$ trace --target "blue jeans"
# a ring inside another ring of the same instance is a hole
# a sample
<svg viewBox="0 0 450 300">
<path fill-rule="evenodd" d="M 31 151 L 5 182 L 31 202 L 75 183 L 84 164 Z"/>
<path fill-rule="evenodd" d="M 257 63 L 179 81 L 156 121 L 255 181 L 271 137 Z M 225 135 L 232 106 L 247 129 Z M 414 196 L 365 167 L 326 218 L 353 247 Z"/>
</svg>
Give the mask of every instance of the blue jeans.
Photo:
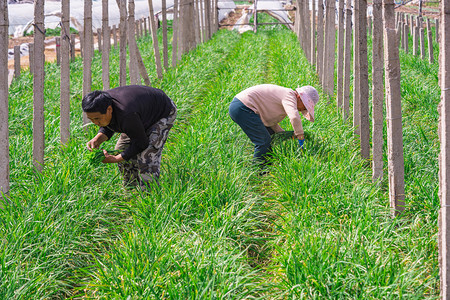
<svg viewBox="0 0 450 300">
<path fill-rule="evenodd" d="M 273 130 L 270 128 L 265 126 L 262 121 L 259 115 L 254 112 L 249 108 L 242 103 L 238 98 L 234 98 L 229 107 L 229 114 L 232 120 L 238 124 L 254 144 L 254 159 L 258 162 L 265 163 L 267 159 L 267 155 L 271 149 L 271 138 L 270 134 L 273 134 Z"/>
</svg>

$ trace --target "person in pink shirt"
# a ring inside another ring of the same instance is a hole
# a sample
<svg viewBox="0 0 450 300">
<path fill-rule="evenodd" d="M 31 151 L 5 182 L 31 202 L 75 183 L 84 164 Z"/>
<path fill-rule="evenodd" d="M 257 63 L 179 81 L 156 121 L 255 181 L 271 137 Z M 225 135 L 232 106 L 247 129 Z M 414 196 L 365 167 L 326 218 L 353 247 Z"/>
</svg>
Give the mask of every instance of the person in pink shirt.
<svg viewBox="0 0 450 300">
<path fill-rule="evenodd" d="M 229 107 L 229 114 L 232 120 L 238 124 L 254 144 L 254 158 L 257 163 L 264 165 L 267 163 L 267 156 L 271 149 L 271 135 L 278 132 L 284 131 L 279 124 L 287 115 L 294 130 L 294 136 L 298 139 L 299 147 L 302 148 L 305 140 L 300 113 L 309 121 L 314 122 L 314 107 L 320 99 L 317 90 L 311 86 L 303 86 L 294 90 L 292 89 L 272 84 L 261 84 L 246 89 L 236 95 Z"/>
</svg>

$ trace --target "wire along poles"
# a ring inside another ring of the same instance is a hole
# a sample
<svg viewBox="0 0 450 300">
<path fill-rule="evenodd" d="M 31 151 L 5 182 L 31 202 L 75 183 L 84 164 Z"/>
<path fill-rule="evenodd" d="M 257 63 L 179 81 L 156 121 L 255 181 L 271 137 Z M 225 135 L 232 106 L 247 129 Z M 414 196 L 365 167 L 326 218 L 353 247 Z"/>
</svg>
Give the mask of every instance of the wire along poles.
<svg viewBox="0 0 450 300">
<path fill-rule="evenodd" d="M 401 213 L 404 209 L 405 200 L 404 183 L 404 166 L 403 147 L 402 124 L 400 77 L 400 71 L 399 50 L 397 41 L 397 34 L 395 28 L 395 21 L 394 0 L 383 0 L 384 47 L 385 75 L 386 105 L 387 133 L 388 155 L 389 196 L 393 215 L 395 216 Z"/>
</svg>

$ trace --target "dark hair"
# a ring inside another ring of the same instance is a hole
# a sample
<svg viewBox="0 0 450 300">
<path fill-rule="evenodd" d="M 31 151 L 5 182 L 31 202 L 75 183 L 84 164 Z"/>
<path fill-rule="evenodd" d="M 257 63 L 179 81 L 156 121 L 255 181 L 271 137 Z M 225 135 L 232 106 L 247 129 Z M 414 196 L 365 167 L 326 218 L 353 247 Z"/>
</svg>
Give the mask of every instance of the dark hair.
<svg viewBox="0 0 450 300">
<path fill-rule="evenodd" d="M 104 91 L 99 91 L 97 90 L 92 92 L 85 95 L 82 100 L 82 108 L 84 112 L 98 112 L 102 114 L 106 113 L 108 107 L 112 104 L 113 100 L 113 99 L 108 93 Z"/>
</svg>

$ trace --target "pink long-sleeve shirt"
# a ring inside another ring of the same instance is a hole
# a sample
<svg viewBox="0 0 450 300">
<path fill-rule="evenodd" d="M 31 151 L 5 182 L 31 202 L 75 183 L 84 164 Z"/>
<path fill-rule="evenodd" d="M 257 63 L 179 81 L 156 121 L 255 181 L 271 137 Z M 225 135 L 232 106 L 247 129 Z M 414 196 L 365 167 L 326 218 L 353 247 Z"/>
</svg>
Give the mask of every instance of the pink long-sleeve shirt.
<svg viewBox="0 0 450 300">
<path fill-rule="evenodd" d="M 265 126 L 270 127 L 276 132 L 284 131 L 278 124 L 287 116 L 289 118 L 297 138 L 304 134 L 301 118 L 297 106 L 297 99 L 295 90 L 271 84 L 261 84 L 246 89 L 235 96 L 238 99 L 246 106 L 260 116 L 262 121 Z"/>
</svg>

